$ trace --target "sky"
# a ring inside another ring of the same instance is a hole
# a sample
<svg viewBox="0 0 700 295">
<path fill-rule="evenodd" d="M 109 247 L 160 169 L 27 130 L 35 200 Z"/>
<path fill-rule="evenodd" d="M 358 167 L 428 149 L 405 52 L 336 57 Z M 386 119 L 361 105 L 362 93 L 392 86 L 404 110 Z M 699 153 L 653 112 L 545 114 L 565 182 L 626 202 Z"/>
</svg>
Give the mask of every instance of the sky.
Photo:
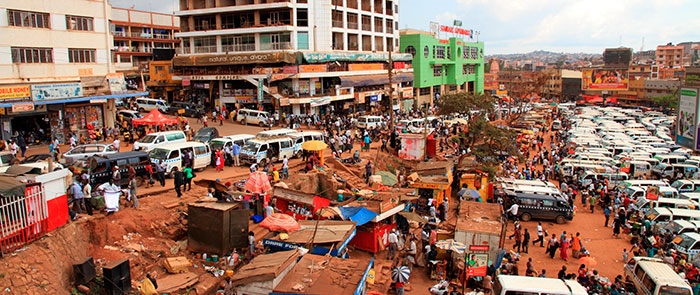
<svg viewBox="0 0 700 295">
<path fill-rule="evenodd" d="M 583 1 L 561 0 L 399 0 L 400 29 L 409 28 L 429 31 L 431 22 L 437 22 L 443 25 L 452 25 L 454 20 L 461 20 L 464 28 L 479 32 L 478 40 L 485 42 L 485 55 L 517 53 L 525 53 L 537 50 L 571 53 L 595 53 L 602 54 L 605 48 L 630 47 L 635 51 L 655 49 L 657 45 L 690 41 L 700 41 L 700 36 L 697 32 L 700 27 L 700 18 L 695 17 L 700 10 L 700 0 L 589 0 Z M 134 5 L 136 9 L 171 13 L 177 9 L 178 0 L 110 0 L 113 6 L 127 8 Z M 441 37 L 449 37 L 443 33 Z"/>
</svg>

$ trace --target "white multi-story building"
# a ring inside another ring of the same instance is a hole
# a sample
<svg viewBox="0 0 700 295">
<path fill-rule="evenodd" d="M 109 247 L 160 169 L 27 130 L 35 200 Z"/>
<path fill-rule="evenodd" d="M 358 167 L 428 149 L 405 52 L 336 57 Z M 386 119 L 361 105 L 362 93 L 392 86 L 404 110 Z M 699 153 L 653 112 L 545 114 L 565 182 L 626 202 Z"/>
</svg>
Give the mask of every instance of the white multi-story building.
<svg viewBox="0 0 700 295">
<path fill-rule="evenodd" d="M 219 99 L 219 104 L 236 105 L 236 108 L 253 107 L 261 103 L 269 109 L 282 107 L 283 112 L 299 114 L 325 112 L 325 108 L 354 110 L 378 106 L 383 94 L 384 85 L 388 83 L 388 51 L 397 51 L 399 42 L 398 21 L 398 0 L 180 0 L 180 10 L 174 14 L 180 16 L 181 32 L 174 35 L 182 39 L 180 52 L 173 60 L 176 75 L 180 76 L 191 95 L 213 105 Z M 399 68 L 393 85 L 400 87 L 412 82 L 410 71 L 410 54 L 397 54 L 393 56 L 395 68 Z"/>
<path fill-rule="evenodd" d="M 110 60 L 110 53 L 113 43 L 109 30 L 111 7 L 107 0 L 30 0 L 18 1 L 0 0 L 0 82 L 0 124 L 2 128 L 2 138 L 7 139 L 16 132 L 38 134 L 49 129 L 52 133 L 43 135 L 64 138 L 68 132 L 82 132 L 90 125 L 97 128 L 114 125 L 114 112 L 104 111 L 115 107 L 111 98 L 131 96 L 114 88 L 101 93 L 102 86 L 110 84 L 119 85 L 119 77 L 109 76 L 114 70 Z"/>
</svg>

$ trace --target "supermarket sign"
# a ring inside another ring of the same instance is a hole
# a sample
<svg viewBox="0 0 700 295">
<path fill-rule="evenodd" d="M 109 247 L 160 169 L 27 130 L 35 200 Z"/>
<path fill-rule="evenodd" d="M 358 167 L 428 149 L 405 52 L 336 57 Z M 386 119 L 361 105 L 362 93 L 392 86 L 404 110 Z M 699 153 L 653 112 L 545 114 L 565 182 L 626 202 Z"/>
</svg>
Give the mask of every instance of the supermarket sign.
<svg viewBox="0 0 700 295">
<path fill-rule="evenodd" d="M 470 35 L 471 37 L 472 30 L 460 28 L 461 27 L 448 26 L 444 25 L 440 25 L 439 30 L 440 28 L 440 32 L 452 33 L 469 37 Z"/>
<path fill-rule="evenodd" d="M 26 86 L 4 86 L 0 87 L 0 99 L 6 99 L 25 98 L 29 98 L 31 94 L 30 88 L 27 84 Z"/>
</svg>

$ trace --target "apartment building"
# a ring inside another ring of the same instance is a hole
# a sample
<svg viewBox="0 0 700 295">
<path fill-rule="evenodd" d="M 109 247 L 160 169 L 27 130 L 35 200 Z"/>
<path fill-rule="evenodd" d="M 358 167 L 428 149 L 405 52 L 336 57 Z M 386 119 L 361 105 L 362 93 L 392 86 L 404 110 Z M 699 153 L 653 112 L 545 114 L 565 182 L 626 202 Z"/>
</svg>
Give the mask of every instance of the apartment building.
<svg viewBox="0 0 700 295">
<path fill-rule="evenodd" d="M 468 41 L 460 37 L 451 37 L 447 39 L 441 39 L 428 32 L 416 30 L 401 30 L 400 40 L 402 52 L 411 54 L 413 58 L 412 63 L 415 77 L 413 85 L 414 89 L 415 105 L 422 108 L 432 106 L 436 98 L 443 94 L 462 92 L 484 93 L 484 58 L 483 53 L 484 43 Z"/>
<path fill-rule="evenodd" d="M 331 111 L 379 110 L 388 80 L 389 52 L 398 49 L 398 0 L 207 0 L 203 1 L 180 0 L 180 10 L 174 14 L 180 17 L 181 31 L 174 35 L 182 40 L 181 47 L 173 61 L 175 74 L 182 78 L 188 98 L 212 106 L 225 105 L 229 108 L 250 108 L 281 109 L 284 113 L 303 114 L 323 113 Z M 396 71 L 392 83 L 396 94 L 413 81 L 410 66 L 410 54 L 392 54 L 392 66 Z"/>
<path fill-rule="evenodd" d="M 142 95 L 144 93 L 126 93 L 124 77 L 114 74 L 114 68 L 110 61 L 110 52 L 113 42 L 109 33 L 109 21 L 112 9 L 107 0 L 34 0 L 30 1 L 3 1 L 0 7 L 0 53 L 0 81 L 0 120 L 2 139 L 8 139 L 16 133 L 33 134 L 32 138 L 56 137 L 63 141 L 68 132 L 84 132 L 88 126 L 99 128 L 114 125 L 114 98 Z"/>
<path fill-rule="evenodd" d="M 662 68 L 683 68 L 684 46 L 675 46 L 671 44 L 667 45 L 661 45 L 657 46 L 655 53 L 657 65 Z"/>
<path fill-rule="evenodd" d="M 117 71 L 123 72 L 128 76 L 138 75 L 142 71 L 147 71 L 149 61 L 153 60 L 153 53 L 154 49 L 170 49 L 175 50 L 179 45 L 180 40 L 175 37 L 175 33 L 179 32 L 180 28 L 180 19 L 171 14 L 167 14 L 114 7 L 112 10 L 111 27 L 110 31 L 113 37 L 113 46 L 111 49 L 111 57 Z"/>
</svg>

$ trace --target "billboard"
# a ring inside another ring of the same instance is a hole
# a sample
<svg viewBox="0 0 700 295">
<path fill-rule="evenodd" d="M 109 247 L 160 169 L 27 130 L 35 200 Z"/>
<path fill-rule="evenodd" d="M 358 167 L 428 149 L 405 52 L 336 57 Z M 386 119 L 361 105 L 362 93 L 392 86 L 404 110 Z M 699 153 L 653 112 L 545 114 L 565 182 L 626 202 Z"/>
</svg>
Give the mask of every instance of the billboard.
<svg viewBox="0 0 700 295">
<path fill-rule="evenodd" d="M 630 66 L 633 54 L 633 53 L 631 48 L 626 48 L 621 47 L 621 48 L 606 48 L 603 54 L 603 59 L 606 67 L 614 67 L 625 68 Z"/>
<path fill-rule="evenodd" d="M 681 92 L 678 108 L 679 112 L 678 116 L 676 142 L 678 144 L 690 148 L 695 147 L 695 137 L 697 132 L 695 122 L 696 122 L 697 108 L 697 90 L 691 89 L 682 89 Z"/>
<path fill-rule="evenodd" d="M 83 96 L 83 92 L 82 85 L 79 81 L 74 83 L 50 84 L 31 85 L 31 95 L 34 101 L 38 101 L 60 99 L 65 99 L 70 98 L 79 97 Z"/>
<path fill-rule="evenodd" d="M 582 69 L 582 90 L 627 90 L 629 85 L 629 68 L 617 68 L 613 69 Z"/>
</svg>

